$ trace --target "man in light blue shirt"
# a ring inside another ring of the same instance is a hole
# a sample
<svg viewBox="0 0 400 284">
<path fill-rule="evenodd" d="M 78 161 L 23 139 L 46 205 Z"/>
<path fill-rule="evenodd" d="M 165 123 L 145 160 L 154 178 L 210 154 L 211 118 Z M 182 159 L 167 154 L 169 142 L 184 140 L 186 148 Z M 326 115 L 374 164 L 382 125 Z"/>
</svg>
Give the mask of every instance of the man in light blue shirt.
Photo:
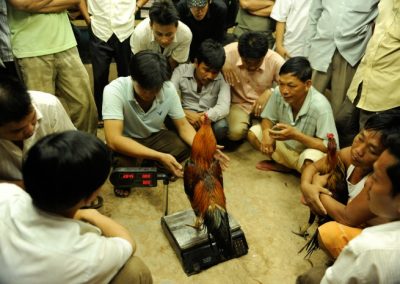
<svg viewBox="0 0 400 284">
<path fill-rule="evenodd" d="M 313 75 L 312 79 L 313 85 L 318 91 L 324 94 L 328 87 L 331 91 L 329 98 L 339 133 L 342 146 L 350 145 L 355 135 L 345 132 L 349 129 L 345 127 L 351 118 L 351 103 L 346 97 L 347 91 L 354 75 L 358 65 L 365 52 L 367 44 L 372 34 L 374 20 L 378 13 L 377 7 L 379 0 L 330 1 L 316 0 L 312 0 L 309 15 L 309 33 L 307 37 L 308 49 L 308 58 L 313 69 Z"/>
<path fill-rule="evenodd" d="M 285 172 L 295 169 L 300 173 L 305 165 L 313 161 L 319 160 L 327 150 L 327 134 L 332 133 L 337 139 L 337 133 L 331 108 L 327 99 L 311 86 L 311 66 L 305 57 L 293 57 L 284 63 L 279 72 L 279 86 L 275 90 L 261 114 L 262 120 L 261 124 L 253 126 L 248 133 L 248 141 L 257 149 L 266 154 L 269 159 L 261 162 L 257 165 L 257 169 Z"/>
<path fill-rule="evenodd" d="M 225 137 L 228 131 L 228 125 L 225 117 L 228 115 L 230 106 L 230 88 L 223 78 L 221 71 L 225 61 L 225 52 L 223 46 L 219 43 L 211 39 L 206 39 L 200 46 L 198 50 L 193 64 L 180 64 L 174 71 L 171 79 L 181 97 L 182 104 L 186 117 L 195 129 L 199 128 L 205 115 L 212 121 L 212 127 L 215 135 L 218 142 L 221 142 Z"/>
</svg>

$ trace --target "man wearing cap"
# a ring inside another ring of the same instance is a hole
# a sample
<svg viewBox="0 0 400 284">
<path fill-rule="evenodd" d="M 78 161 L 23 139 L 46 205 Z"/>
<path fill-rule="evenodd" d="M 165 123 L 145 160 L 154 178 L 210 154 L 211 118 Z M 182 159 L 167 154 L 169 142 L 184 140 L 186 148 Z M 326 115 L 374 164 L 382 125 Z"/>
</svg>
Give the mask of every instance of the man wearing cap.
<svg viewBox="0 0 400 284">
<path fill-rule="evenodd" d="M 227 8 L 225 3 L 221 0 L 216 0 L 212 1 L 208 0 L 182 0 L 177 5 L 177 9 L 179 13 L 180 20 L 189 27 L 193 35 L 192 41 L 190 47 L 190 53 L 189 57 L 192 62 L 196 54 L 196 52 L 200 45 L 205 39 L 210 38 L 221 43 L 223 43 L 226 33 L 226 26 Z"/>
<path fill-rule="evenodd" d="M 171 67 L 173 70 L 179 63 L 184 63 L 188 60 L 190 45 L 192 38 L 192 34 L 188 26 L 179 20 L 179 15 L 172 1 L 170 0 L 159 0 L 154 2 L 149 11 L 149 18 L 144 19 L 141 23 L 137 25 L 130 40 L 131 49 L 134 55 L 135 54 L 143 50 L 152 50 L 160 53 L 166 56 Z"/>
</svg>

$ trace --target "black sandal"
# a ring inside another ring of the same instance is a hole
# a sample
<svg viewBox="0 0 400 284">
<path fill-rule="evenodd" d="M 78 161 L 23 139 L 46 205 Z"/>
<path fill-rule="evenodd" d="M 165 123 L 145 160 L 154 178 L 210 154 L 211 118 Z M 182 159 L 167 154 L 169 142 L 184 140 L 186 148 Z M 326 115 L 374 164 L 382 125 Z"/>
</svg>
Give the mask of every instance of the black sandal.
<svg viewBox="0 0 400 284">
<path fill-rule="evenodd" d="M 131 192 L 131 188 L 118 188 L 114 187 L 114 192 L 115 196 L 122 198 L 125 198 L 129 196 Z"/>
</svg>

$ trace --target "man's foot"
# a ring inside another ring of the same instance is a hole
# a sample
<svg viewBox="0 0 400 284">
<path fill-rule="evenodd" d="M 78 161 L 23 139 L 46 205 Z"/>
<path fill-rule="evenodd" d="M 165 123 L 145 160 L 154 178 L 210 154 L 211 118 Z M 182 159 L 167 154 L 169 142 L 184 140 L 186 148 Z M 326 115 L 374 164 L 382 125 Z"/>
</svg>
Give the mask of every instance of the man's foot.
<svg viewBox="0 0 400 284">
<path fill-rule="evenodd" d="M 264 160 L 257 163 L 256 168 L 260 170 L 267 171 L 274 171 L 278 172 L 287 173 L 292 172 L 292 169 L 286 167 L 280 164 L 273 161 L 268 160 Z"/>
<path fill-rule="evenodd" d="M 114 186 L 114 194 L 118 197 L 125 198 L 129 196 L 131 192 L 131 188 L 115 188 Z"/>
</svg>

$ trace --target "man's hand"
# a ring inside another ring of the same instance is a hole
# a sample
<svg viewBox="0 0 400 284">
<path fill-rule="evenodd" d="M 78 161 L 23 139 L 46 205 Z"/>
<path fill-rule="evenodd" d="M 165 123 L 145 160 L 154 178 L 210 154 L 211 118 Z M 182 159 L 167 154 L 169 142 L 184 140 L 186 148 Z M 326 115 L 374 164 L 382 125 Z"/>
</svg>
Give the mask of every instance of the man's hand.
<svg viewBox="0 0 400 284">
<path fill-rule="evenodd" d="M 224 77 L 226 82 L 230 85 L 232 86 L 239 82 L 239 80 L 236 74 L 233 70 L 233 69 L 224 65 L 222 71 Z"/>
<path fill-rule="evenodd" d="M 270 89 L 267 89 L 264 93 L 260 95 L 254 104 L 253 109 L 253 114 L 257 117 L 259 117 L 264 109 L 271 95 L 272 94 Z"/>
<path fill-rule="evenodd" d="M 296 128 L 284 123 L 278 123 L 271 129 L 269 129 L 269 133 L 270 137 L 274 139 L 279 141 L 292 140 L 297 140 L 294 138 L 296 138 L 298 131 Z"/>
<path fill-rule="evenodd" d="M 181 164 L 177 161 L 176 161 L 175 157 L 170 154 L 164 153 L 162 153 L 161 157 L 159 160 L 169 172 L 173 174 L 176 177 L 183 177 L 183 168 Z"/>
<path fill-rule="evenodd" d="M 193 127 L 197 130 L 199 129 L 202 123 L 202 119 L 204 115 L 204 112 L 198 113 L 194 111 L 188 110 L 184 110 L 186 117 L 186 118 Z"/>
<path fill-rule="evenodd" d="M 320 194 L 326 194 L 331 196 L 333 194 L 329 190 L 323 187 L 326 183 L 326 179 L 327 179 L 326 175 L 322 176 L 316 173 L 313 178 L 313 183 L 301 183 L 301 189 L 304 199 L 306 206 L 310 207 L 311 211 L 319 215 L 326 215 L 327 212 L 320 199 Z M 315 180 L 315 185 L 314 183 Z"/>
<path fill-rule="evenodd" d="M 222 169 L 223 170 L 227 169 L 229 165 L 229 161 L 230 161 L 229 157 L 224 154 L 221 150 L 222 148 L 223 150 L 223 146 L 219 145 L 217 145 L 217 149 L 215 155 L 214 153 L 214 158 L 219 161 L 220 165 Z"/>
<path fill-rule="evenodd" d="M 271 138 L 268 134 L 263 135 L 260 145 L 260 151 L 264 154 L 271 156 L 274 152 L 276 148 L 276 143 L 275 139 Z"/>
</svg>

